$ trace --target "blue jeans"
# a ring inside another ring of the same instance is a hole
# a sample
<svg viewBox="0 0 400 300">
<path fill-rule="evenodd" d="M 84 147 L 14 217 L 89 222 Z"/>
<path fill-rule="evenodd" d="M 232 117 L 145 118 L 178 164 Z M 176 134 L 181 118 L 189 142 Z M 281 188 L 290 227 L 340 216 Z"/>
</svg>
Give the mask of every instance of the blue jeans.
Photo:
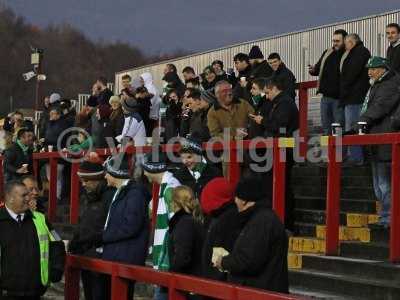
<svg viewBox="0 0 400 300">
<path fill-rule="evenodd" d="M 337 123 L 341 124 L 342 128 L 344 127 L 344 112 L 343 107 L 339 107 L 339 100 L 329 97 L 323 96 L 321 100 L 320 106 L 321 116 L 321 123 L 324 135 L 331 135 L 332 131 L 331 124 L 333 123 Z"/>
<path fill-rule="evenodd" d="M 348 131 L 352 129 L 355 124 L 359 121 L 362 104 L 357 104 L 353 105 L 345 105 L 344 111 L 345 115 L 345 131 Z M 362 147 L 360 146 L 350 146 L 348 147 L 347 148 L 347 158 L 349 161 L 356 162 L 361 162 L 364 160 Z"/>
<path fill-rule="evenodd" d="M 166 289 L 159 286 L 156 286 L 154 290 L 154 293 L 153 300 L 168 300 L 168 293 Z"/>
<path fill-rule="evenodd" d="M 386 225 L 390 224 L 390 218 L 391 196 L 391 162 L 386 162 L 372 161 L 371 164 L 372 168 L 373 184 L 375 195 L 381 203 L 382 208 L 380 214 L 380 218 L 379 223 Z"/>
</svg>

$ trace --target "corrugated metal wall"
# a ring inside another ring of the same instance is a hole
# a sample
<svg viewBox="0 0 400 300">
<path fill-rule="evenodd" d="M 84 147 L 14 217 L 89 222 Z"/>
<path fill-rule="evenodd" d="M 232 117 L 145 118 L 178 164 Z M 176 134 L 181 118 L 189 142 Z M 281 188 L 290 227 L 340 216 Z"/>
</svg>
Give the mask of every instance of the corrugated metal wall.
<svg viewBox="0 0 400 300">
<path fill-rule="evenodd" d="M 218 59 L 224 61 L 226 68 L 233 67 L 233 56 L 240 52 L 248 53 L 250 49 L 254 44 L 259 45 L 265 56 L 272 52 L 278 52 L 288 67 L 292 70 L 296 77 L 298 82 L 312 80 L 316 78 L 309 75 L 307 65 L 313 64 L 317 61 L 324 50 L 331 45 L 332 33 L 337 29 L 343 28 L 350 33 L 358 33 L 373 55 L 385 56 L 386 49 L 388 45 L 385 36 L 385 26 L 389 23 L 395 22 L 399 24 L 400 16 L 400 10 L 346 22 L 324 26 L 300 32 L 296 32 L 274 37 L 267 38 L 227 47 L 168 61 L 176 65 L 179 71 L 179 76 L 181 70 L 187 66 L 192 66 L 197 72 L 201 72 L 203 68 L 210 64 L 213 60 Z M 120 81 L 121 76 L 125 74 L 129 74 L 134 78 L 147 71 L 152 73 L 156 86 L 162 89 L 162 79 L 164 66 L 168 62 L 161 62 L 161 63 L 123 71 L 117 73 L 115 79 L 115 86 L 117 90 L 121 90 Z M 319 126 L 319 100 L 312 91 L 312 95 L 315 101 L 311 101 L 309 109 L 310 112 L 309 117 L 313 125 Z"/>
</svg>

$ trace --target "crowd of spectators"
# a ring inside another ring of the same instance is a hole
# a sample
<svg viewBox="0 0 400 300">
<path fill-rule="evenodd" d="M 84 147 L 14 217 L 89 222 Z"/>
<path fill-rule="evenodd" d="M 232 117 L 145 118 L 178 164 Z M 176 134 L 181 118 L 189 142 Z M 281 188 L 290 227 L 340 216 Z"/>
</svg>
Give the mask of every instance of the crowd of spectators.
<svg viewBox="0 0 400 300">
<path fill-rule="evenodd" d="M 77 112 L 72 102 L 55 93 L 44 99 L 44 110 L 38 123 L 36 136 L 33 123 L 24 119 L 18 110 L 6 118 L 3 127 L 7 139 L 4 155 L 4 169 L 5 181 L 23 180 L 34 198 L 38 197 L 36 182 L 32 177 L 26 177 L 33 173 L 32 156 L 33 151 L 69 151 L 74 153 L 95 148 L 142 146 L 158 141 L 167 143 L 180 137 L 180 164 L 170 164 L 164 154 L 135 155 L 133 164 L 123 152 L 110 157 L 104 162 L 94 154 L 81 164 L 78 174 L 82 184 L 80 221 L 68 249 L 72 253 L 124 263 L 144 265 L 150 253 L 154 269 L 178 272 L 284 293 L 288 292 L 287 264 L 288 236 L 295 233 L 293 196 L 291 190 L 291 169 L 294 164 L 293 151 L 287 148 L 285 218 L 283 224 L 271 208 L 273 175 L 271 169 L 264 169 L 265 161 L 257 161 L 245 154 L 242 177 L 237 185 L 233 187 L 223 176 L 227 173 L 225 157 L 218 163 L 209 161 L 200 144 L 216 137 L 235 140 L 276 137 L 293 137 L 299 127 L 299 113 L 296 103 L 296 79 L 277 52 L 265 56 L 256 44 L 248 53 L 237 53 L 233 59 L 236 72 L 232 69 L 224 70 L 224 62 L 215 60 L 199 74 L 189 65 L 182 70 L 182 81 L 174 64 L 166 64 L 163 77 L 164 86 L 162 91 L 158 91 L 149 72 L 143 73 L 137 81 L 127 74 L 122 77 L 122 90 L 114 94 L 107 86 L 107 80 L 100 76 L 93 85 L 91 95 L 82 110 Z M 372 56 L 357 34 L 349 34 L 341 29 L 334 32 L 331 46 L 323 52 L 317 64 L 309 66 L 309 74 L 319 77 L 318 91 L 321 95 L 321 121 L 324 135 L 336 134 L 339 126 L 345 135 L 356 132 L 371 133 L 396 132 L 400 127 L 400 28 L 398 24 L 388 24 L 385 30 L 390 43 L 386 58 Z M 364 149 L 356 145 L 344 149 L 344 166 L 362 166 L 367 158 L 371 159 L 375 194 L 382 203 L 379 222 L 371 226 L 387 228 L 390 224 L 391 152 L 389 147 L 379 145 Z M 85 271 L 82 278 L 86 299 L 109 299 L 110 277 Z M 57 197 L 61 202 L 67 195 L 70 164 L 60 159 L 57 165 Z M 158 210 L 153 212 L 155 228 L 154 237 L 150 234 L 149 206 L 151 199 L 147 183 L 160 184 Z M 167 290 L 156 286 L 154 299 L 167 299 Z M 42 180 L 49 179 L 49 164 L 38 167 L 44 171 L 38 183 L 42 189 Z M 135 283 L 130 282 L 128 299 L 132 299 Z M 197 295 L 187 294 L 187 299 L 201 299 Z M 42 200 L 34 209 L 43 208 Z M 260 155 L 266 150 L 258 149 Z"/>
</svg>

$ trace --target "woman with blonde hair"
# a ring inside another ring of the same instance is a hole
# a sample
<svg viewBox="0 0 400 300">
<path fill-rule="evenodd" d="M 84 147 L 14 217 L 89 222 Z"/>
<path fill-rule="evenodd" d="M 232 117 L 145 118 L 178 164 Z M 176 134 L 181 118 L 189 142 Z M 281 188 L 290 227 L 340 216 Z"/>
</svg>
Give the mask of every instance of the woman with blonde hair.
<svg viewBox="0 0 400 300">
<path fill-rule="evenodd" d="M 174 189 L 172 193 L 172 209 L 175 213 L 169 222 L 169 228 L 168 232 L 169 236 L 168 251 L 170 267 L 170 271 L 183 273 L 200 277 L 202 268 L 201 261 L 201 252 L 203 240 L 203 229 L 200 205 L 197 199 L 195 199 L 193 191 L 188 186 L 179 186 Z"/>
</svg>

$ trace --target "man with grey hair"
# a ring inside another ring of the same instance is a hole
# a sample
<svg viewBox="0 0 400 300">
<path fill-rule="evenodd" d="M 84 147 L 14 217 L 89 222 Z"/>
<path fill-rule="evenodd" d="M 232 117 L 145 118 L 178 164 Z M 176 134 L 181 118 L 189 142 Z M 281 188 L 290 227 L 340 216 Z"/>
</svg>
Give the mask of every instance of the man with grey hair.
<svg viewBox="0 0 400 300">
<path fill-rule="evenodd" d="M 358 35 L 353 33 L 345 37 L 345 47 L 346 51 L 343 55 L 340 62 L 340 105 L 344 107 L 345 117 L 345 131 L 351 130 L 352 128 L 359 119 L 362 105 L 369 88 L 369 81 L 368 72 L 365 66 L 371 56 L 370 51 L 366 48 Z M 360 146 L 352 146 L 347 148 L 347 165 L 362 165 L 364 160 L 362 149 Z"/>
<path fill-rule="evenodd" d="M 207 117 L 207 123 L 211 137 L 223 137 L 224 130 L 225 128 L 229 129 L 229 139 L 241 139 L 247 137 L 247 129 L 249 122 L 249 114 L 253 114 L 254 110 L 250 104 L 245 100 L 233 97 L 232 88 L 231 84 L 226 81 L 218 81 L 215 86 L 215 93 L 217 101 L 209 111 Z"/>
</svg>

